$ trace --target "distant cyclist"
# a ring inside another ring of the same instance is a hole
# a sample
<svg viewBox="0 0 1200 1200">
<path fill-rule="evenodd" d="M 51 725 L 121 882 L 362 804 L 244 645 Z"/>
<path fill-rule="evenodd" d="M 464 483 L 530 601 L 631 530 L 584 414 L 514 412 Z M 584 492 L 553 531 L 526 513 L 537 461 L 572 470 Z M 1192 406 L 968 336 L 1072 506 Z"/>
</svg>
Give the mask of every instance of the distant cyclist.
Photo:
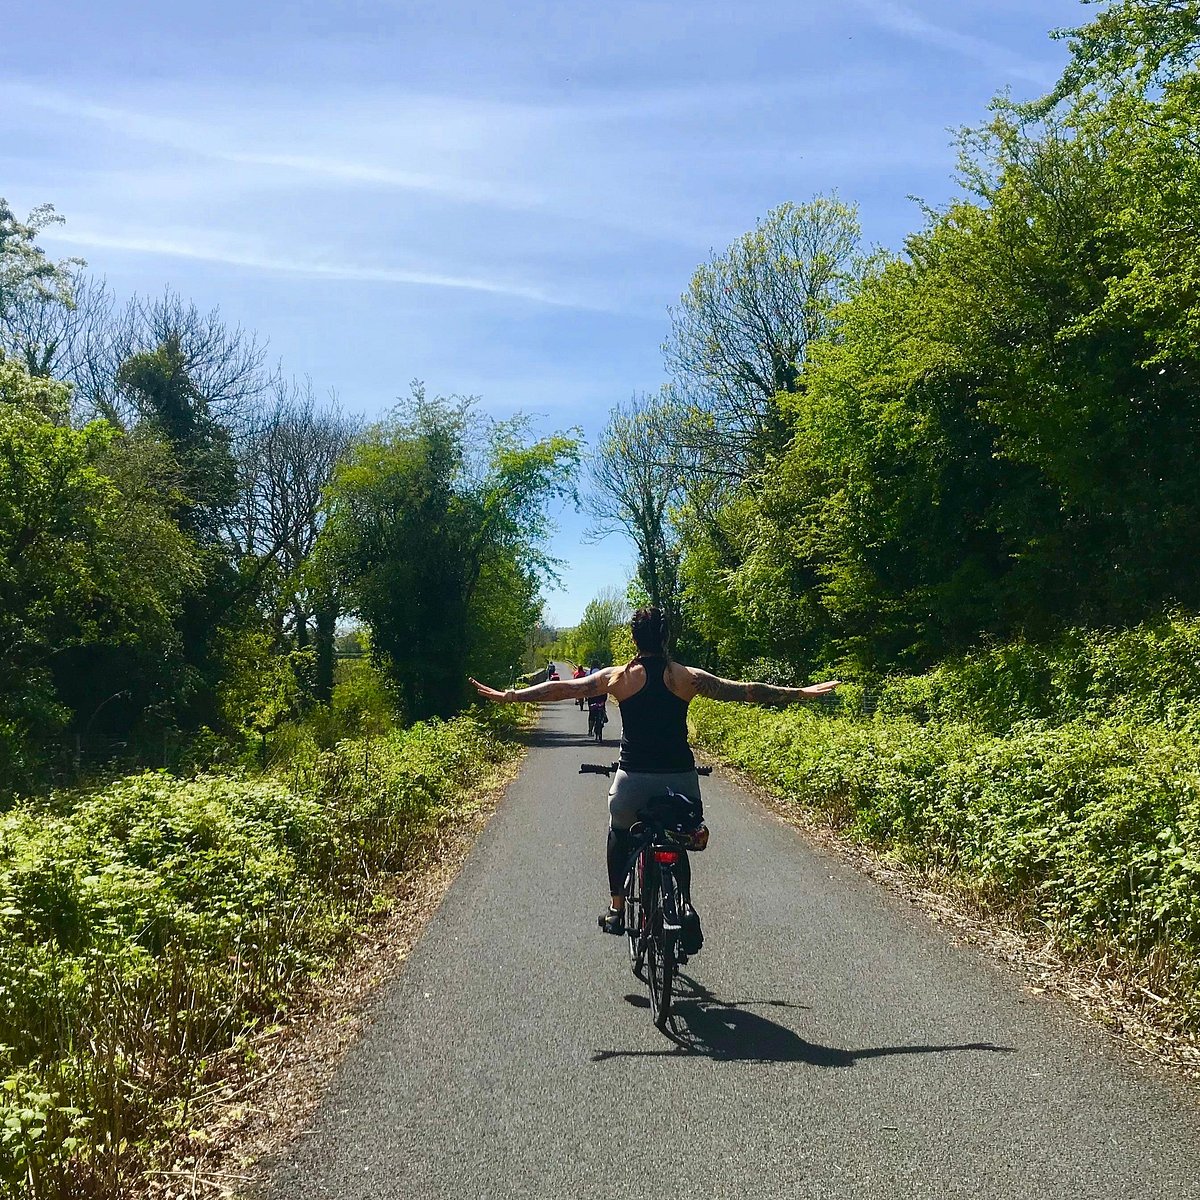
<svg viewBox="0 0 1200 1200">
<path fill-rule="evenodd" d="M 799 688 L 723 679 L 705 671 L 672 661 L 667 651 L 667 630 L 664 615 L 656 606 L 636 610 L 629 625 L 638 653 L 630 662 L 618 667 L 600 668 L 584 678 L 538 684 L 523 690 L 498 691 L 471 678 L 480 695 L 496 703 L 529 702 L 612 696 L 619 705 L 622 721 L 620 763 L 609 792 L 610 825 L 608 834 L 607 861 L 611 903 L 601 922 L 606 933 L 624 933 L 624 883 L 633 846 L 629 831 L 646 803 L 670 790 L 699 801 L 701 792 L 687 735 L 687 708 L 694 696 L 763 705 L 783 705 L 818 700 L 838 686 L 837 679 Z"/>
</svg>

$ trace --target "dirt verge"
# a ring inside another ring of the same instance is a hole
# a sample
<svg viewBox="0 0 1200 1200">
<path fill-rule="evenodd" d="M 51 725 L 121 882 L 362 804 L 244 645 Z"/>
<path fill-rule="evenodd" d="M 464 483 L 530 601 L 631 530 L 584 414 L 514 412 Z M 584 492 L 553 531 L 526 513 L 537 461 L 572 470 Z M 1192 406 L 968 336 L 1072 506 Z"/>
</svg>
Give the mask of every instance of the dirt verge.
<svg viewBox="0 0 1200 1200">
<path fill-rule="evenodd" d="M 481 788 L 475 801 L 455 824 L 444 827 L 409 870 L 389 882 L 384 910 L 359 932 L 337 963 L 295 1000 L 287 1013 L 223 1064 L 222 1079 L 192 1115 L 191 1126 L 171 1143 L 166 1164 L 147 1172 L 135 1200 L 229 1200 L 263 1195 L 267 1183 L 259 1166 L 300 1136 L 340 1061 L 363 1027 L 370 1001 L 378 987 L 396 974 L 443 898 L 522 763 L 519 759 L 503 765 Z"/>
</svg>

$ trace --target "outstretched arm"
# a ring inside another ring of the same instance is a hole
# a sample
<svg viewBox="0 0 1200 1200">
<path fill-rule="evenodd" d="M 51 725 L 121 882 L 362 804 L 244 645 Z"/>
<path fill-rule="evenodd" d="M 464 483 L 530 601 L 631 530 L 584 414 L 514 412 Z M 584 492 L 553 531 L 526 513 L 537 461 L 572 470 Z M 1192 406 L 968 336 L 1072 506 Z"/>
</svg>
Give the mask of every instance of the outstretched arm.
<svg viewBox="0 0 1200 1200">
<path fill-rule="evenodd" d="M 840 680 L 832 680 L 805 687 L 786 687 L 754 682 L 726 680 L 696 668 L 689 668 L 697 695 L 718 700 L 767 705 L 783 705 L 814 701 L 831 692 L 839 685 Z"/>
<path fill-rule="evenodd" d="M 497 703 L 531 703 L 569 699 L 588 698 L 605 694 L 608 689 L 609 668 L 578 679 L 547 681 L 522 689 L 496 690 L 472 678 L 468 679 L 482 697 Z"/>
</svg>

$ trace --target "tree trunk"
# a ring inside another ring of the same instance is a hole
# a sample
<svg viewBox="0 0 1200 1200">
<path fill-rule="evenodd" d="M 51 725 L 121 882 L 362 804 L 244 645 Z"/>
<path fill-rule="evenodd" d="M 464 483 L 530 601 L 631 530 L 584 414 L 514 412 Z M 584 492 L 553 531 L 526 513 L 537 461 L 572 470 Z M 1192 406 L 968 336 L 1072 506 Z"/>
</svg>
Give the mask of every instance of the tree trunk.
<svg viewBox="0 0 1200 1200">
<path fill-rule="evenodd" d="M 297 602 L 293 606 L 294 620 L 294 638 L 296 647 L 299 651 L 307 648 L 309 640 L 308 633 L 308 614 L 302 605 Z"/>
<path fill-rule="evenodd" d="M 336 607 L 331 603 L 320 601 L 316 604 L 314 613 L 315 625 L 316 670 L 314 693 L 317 703 L 329 703 L 332 694 L 334 679 L 334 642 L 337 614 Z"/>
</svg>

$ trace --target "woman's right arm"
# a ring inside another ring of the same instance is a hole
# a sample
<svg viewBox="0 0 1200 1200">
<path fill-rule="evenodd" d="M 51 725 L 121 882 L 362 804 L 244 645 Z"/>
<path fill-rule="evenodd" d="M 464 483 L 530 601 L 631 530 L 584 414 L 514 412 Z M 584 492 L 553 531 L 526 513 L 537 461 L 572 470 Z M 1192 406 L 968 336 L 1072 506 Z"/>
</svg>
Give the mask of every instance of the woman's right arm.
<svg viewBox="0 0 1200 1200">
<path fill-rule="evenodd" d="M 697 668 L 687 668 L 694 684 L 696 694 L 711 699 L 765 705 L 784 705 L 814 701 L 831 692 L 840 684 L 840 680 L 832 680 L 804 687 L 786 687 L 755 682 L 727 680 Z"/>
<path fill-rule="evenodd" d="M 604 694 L 607 690 L 610 669 L 577 679 L 546 681 L 521 689 L 509 689 L 505 691 L 494 689 L 472 678 L 468 680 L 476 689 L 480 696 L 496 703 L 529 703 L 588 697 Z"/>
</svg>

